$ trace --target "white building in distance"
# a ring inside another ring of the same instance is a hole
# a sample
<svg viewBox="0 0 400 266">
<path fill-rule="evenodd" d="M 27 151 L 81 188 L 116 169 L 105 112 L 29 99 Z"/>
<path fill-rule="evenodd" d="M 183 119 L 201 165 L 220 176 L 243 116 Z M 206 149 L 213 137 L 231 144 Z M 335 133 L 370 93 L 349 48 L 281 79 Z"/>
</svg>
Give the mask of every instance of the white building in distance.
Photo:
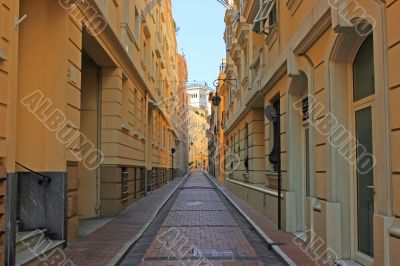
<svg viewBox="0 0 400 266">
<path fill-rule="evenodd" d="M 207 110 L 207 115 L 211 113 L 211 104 L 208 100 L 209 93 L 213 90 L 205 84 L 203 83 L 188 83 L 187 86 L 187 91 L 189 95 L 190 105 L 195 108 L 198 108 Z"/>
</svg>

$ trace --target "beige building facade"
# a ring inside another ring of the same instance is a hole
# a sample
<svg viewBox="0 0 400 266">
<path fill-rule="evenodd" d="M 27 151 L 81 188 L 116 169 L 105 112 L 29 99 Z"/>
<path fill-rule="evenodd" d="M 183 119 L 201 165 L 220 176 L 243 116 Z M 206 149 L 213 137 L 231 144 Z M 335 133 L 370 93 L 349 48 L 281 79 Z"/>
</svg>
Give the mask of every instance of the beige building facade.
<svg viewBox="0 0 400 266">
<path fill-rule="evenodd" d="M 220 89 L 224 106 L 219 118 L 223 120 L 224 140 L 235 161 L 225 161 L 224 183 L 233 191 L 278 225 L 278 183 L 281 179 L 281 225 L 283 230 L 295 233 L 306 233 L 307 240 L 317 254 L 341 260 L 352 260 L 364 265 L 398 265 L 400 261 L 400 216 L 399 167 L 398 94 L 399 86 L 400 34 L 395 21 L 400 9 L 400 1 L 361 0 L 357 1 L 285 0 L 262 1 L 249 0 L 245 1 L 233 1 L 234 10 L 227 10 L 225 18 L 226 28 L 227 63 L 224 80 L 233 81 Z"/>
<path fill-rule="evenodd" d="M 178 165 L 177 167 L 180 171 L 184 172 L 188 171 L 189 167 L 189 150 L 190 146 L 189 139 L 189 115 L 190 101 L 189 96 L 186 90 L 186 86 L 188 77 L 188 69 L 185 57 L 184 55 L 179 55 L 178 61 L 179 63 L 179 78 L 178 101 L 178 105 L 176 108 L 176 112 L 173 116 L 177 122 L 178 131 L 180 136 L 178 144 L 179 146 L 179 152 L 177 160 Z"/>
<path fill-rule="evenodd" d="M 207 118 L 207 110 L 202 108 L 190 107 L 189 112 L 188 122 L 189 130 L 189 141 L 190 145 L 189 154 L 189 164 L 190 168 L 195 169 L 201 169 L 208 170 L 208 145 L 207 132 L 209 124 Z"/>
<path fill-rule="evenodd" d="M 21 0 L 2 0 L 0 7 L 0 193 L 2 199 L 0 213 L 2 258 L 11 266 L 18 258 L 19 232 L 39 229 L 49 237 L 55 247 L 65 246 L 78 237 L 79 223 L 84 219 L 115 216 L 132 203 L 172 179 L 172 172 L 182 174 L 188 169 L 182 161 L 180 133 L 171 118 L 171 112 L 178 104 L 177 97 L 179 89 L 175 82 L 186 75 L 187 69 L 184 57 L 178 55 L 173 16 L 170 1 L 164 1 L 148 11 L 146 1 L 132 1 L 92 0 L 79 2 L 46 0 L 31 1 Z M 172 166 L 172 148 L 176 149 L 174 164 Z"/>
</svg>

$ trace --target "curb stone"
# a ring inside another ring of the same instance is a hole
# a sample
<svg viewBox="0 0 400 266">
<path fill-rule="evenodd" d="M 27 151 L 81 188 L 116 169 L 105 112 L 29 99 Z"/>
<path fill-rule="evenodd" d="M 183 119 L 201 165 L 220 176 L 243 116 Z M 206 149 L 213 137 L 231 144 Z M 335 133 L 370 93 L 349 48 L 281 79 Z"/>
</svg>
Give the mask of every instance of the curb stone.
<svg viewBox="0 0 400 266">
<path fill-rule="evenodd" d="M 108 262 L 107 266 L 112 266 L 119 265 L 122 260 L 131 247 L 139 240 L 150 225 L 154 220 L 161 210 L 172 196 L 190 175 L 192 173 L 188 172 L 177 185 L 169 194 L 165 199 L 157 210 L 155 210 L 150 220 L 143 227 L 131 240 L 127 242 L 124 246 L 114 257 L 110 262 Z"/>
<path fill-rule="evenodd" d="M 273 240 L 267 236 L 264 232 L 239 206 L 222 190 L 220 185 L 214 180 L 210 174 L 204 171 L 203 170 L 203 174 L 208 178 L 225 197 L 246 220 L 256 231 L 268 245 L 271 250 L 278 256 L 282 259 L 285 264 L 289 266 L 296 266 L 297 264 L 293 262 L 293 260 L 285 253 L 283 251 L 279 246 L 275 245 L 274 244 Z"/>
</svg>

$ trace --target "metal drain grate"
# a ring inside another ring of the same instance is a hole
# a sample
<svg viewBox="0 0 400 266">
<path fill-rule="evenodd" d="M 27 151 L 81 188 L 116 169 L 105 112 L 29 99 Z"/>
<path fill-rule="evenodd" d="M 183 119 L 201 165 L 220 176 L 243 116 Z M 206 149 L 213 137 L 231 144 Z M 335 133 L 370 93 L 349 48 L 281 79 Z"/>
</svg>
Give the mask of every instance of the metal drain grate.
<svg viewBox="0 0 400 266">
<path fill-rule="evenodd" d="M 188 201 L 187 206 L 191 207 L 198 206 L 204 204 L 201 202 L 189 202 Z"/>
<path fill-rule="evenodd" d="M 194 257 L 216 258 L 226 258 L 233 259 L 235 258 L 234 253 L 232 250 L 226 250 L 220 251 L 212 249 L 193 249 L 193 251 L 192 253 Z"/>
</svg>

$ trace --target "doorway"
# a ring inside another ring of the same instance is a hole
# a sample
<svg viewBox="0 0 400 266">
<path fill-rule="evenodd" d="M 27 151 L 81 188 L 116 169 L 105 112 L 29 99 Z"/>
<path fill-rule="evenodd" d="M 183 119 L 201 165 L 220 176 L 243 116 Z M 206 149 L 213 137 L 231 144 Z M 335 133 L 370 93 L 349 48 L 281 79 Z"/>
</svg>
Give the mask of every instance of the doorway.
<svg viewBox="0 0 400 266">
<path fill-rule="evenodd" d="M 354 227 L 355 251 L 356 259 L 362 263 L 372 262 L 374 257 L 373 242 L 373 226 L 374 204 L 374 165 L 373 154 L 374 150 L 373 146 L 374 126 L 375 92 L 373 36 L 371 35 L 364 40 L 359 49 L 352 64 L 352 88 L 351 92 L 352 112 L 351 111 L 352 119 L 353 133 L 356 138 L 355 148 L 356 154 L 356 160 L 353 171 L 354 197 L 353 197 L 355 228 Z"/>
<path fill-rule="evenodd" d="M 88 142 L 91 142 L 98 150 L 100 145 L 99 141 L 100 137 L 99 127 L 101 118 L 100 115 L 101 69 L 86 53 L 82 53 L 82 60 L 81 109 L 80 121 L 81 120 L 81 134 L 86 137 Z M 78 207 L 80 219 L 94 218 L 99 216 L 99 188 L 98 184 L 99 174 L 99 168 L 93 170 L 86 168 L 84 164 L 80 161 L 79 166 L 79 176 L 80 180 L 79 184 L 78 201 Z M 85 146 L 84 142 L 80 145 Z"/>
<path fill-rule="evenodd" d="M 296 235 L 302 235 L 311 228 L 311 217 L 308 199 L 312 195 L 310 190 L 311 184 L 310 180 L 311 176 L 310 163 L 311 158 L 310 154 L 311 150 L 311 130 L 309 123 L 309 111 L 308 84 L 308 77 L 302 72 L 298 75 L 293 77 L 289 89 L 290 104 L 289 123 L 290 127 L 288 141 L 288 146 L 289 154 L 288 158 L 289 168 L 289 190 L 295 192 L 295 207 L 296 218 L 293 224 Z"/>
</svg>

